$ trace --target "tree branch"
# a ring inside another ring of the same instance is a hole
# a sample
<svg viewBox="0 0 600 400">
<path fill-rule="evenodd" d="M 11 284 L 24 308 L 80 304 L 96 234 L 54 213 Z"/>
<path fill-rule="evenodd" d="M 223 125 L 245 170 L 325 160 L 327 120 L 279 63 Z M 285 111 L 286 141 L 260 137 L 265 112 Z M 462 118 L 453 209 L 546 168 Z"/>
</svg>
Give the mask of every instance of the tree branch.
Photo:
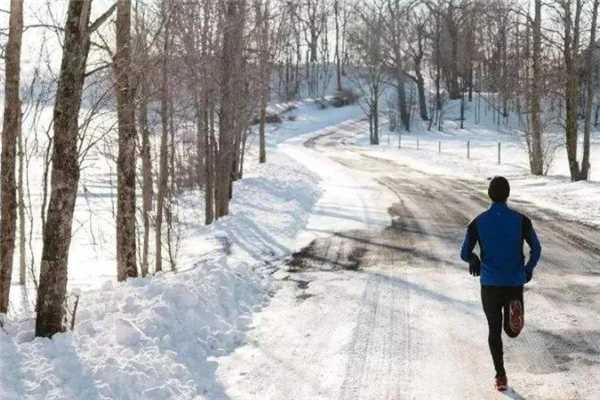
<svg viewBox="0 0 600 400">
<path fill-rule="evenodd" d="M 99 29 L 100 26 L 113 14 L 116 9 L 117 5 L 116 1 L 109 9 L 98 18 L 90 25 L 89 32 L 90 34 L 94 32 Z"/>
</svg>

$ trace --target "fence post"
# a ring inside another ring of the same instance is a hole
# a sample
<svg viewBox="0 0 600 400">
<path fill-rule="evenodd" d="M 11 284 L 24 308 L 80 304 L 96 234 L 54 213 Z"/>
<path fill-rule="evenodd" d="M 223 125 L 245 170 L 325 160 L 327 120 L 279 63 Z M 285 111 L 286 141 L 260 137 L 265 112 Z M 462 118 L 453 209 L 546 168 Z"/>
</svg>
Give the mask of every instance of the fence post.
<svg viewBox="0 0 600 400">
<path fill-rule="evenodd" d="M 417 135 L 417 144 L 416 142 L 417 146 L 417 150 L 421 149 L 420 148 L 420 145 L 419 138 Z"/>
<path fill-rule="evenodd" d="M 442 148 L 441 145 L 442 147 L 441 141 L 438 141 L 438 153 L 442 154 L 440 153 L 442 152 Z"/>
<path fill-rule="evenodd" d="M 470 159 L 470 141 L 471 140 L 467 141 L 467 159 Z"/>
<path fill-rule="evenodd" d="M 498 142 L 498 165 L 501 165 L 501 156 L 502 146 L 501 148 L 502 143 L 500 142 Z"/>
<path fill-rule="evenodd" d="M 399 134 L 399 143 L 398 147 L 401 148 L 402 148 L 402 135 L 400 131 Z"/>
</svg>

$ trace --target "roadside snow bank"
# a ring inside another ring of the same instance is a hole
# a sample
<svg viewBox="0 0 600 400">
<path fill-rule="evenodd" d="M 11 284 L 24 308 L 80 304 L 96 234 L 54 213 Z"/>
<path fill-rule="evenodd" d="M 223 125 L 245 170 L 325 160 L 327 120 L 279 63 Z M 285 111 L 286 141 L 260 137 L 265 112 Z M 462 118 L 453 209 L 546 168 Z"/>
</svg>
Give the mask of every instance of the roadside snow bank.
<svg viewBox="0 0 600 400">
<path fill-rule="evenodd" d="M 32 321 L 19 325 L 19 334 L 0 336 L 0 349 L 2 353 L 0 395 L 1 399 L 119 399 L 178 398 L 193 399 L 208 393 L 218 394 L 220 390 L 214 380 L 214 365 L 208 357 L 227 353 L 241 342 L 249 320 L 248 316 L 263 303 L 268 282 L 256 270 L 246 263 L 230 264 L 222 257 L 196 269 L 176 274 L 164 274 L 158 277 L 132 280 L 113 286 L 109 280 L 101 290 L 84 294 L 78 316 L 78 323 L 74 332 L 56 335 L 53 340 L 24 338 L 22 332 L 33 332 Z"/>
<path fill-rule="evenodd" d="M 33 320 L 8 323 L 8 335 L 0 332 L 0 396 L 1 400 L 34 399 L 225 399 L 223 389 L 215 378 L 216 363 L 211 358 L 227 354 L 242 342 L 253 312 L 260 308 L 268 298 L 270 284 L 267 260 L 290 253 L 296 235 L 306 224 L 309 213 L 320 194 L 316 176 L 285 155 L 273 153 L 268 164 L 252 167 L 245 178 L 236 184 L 230 215 L 209 227 L 202 226 L 196 207 L 202 206 L 199 196 L 192 196 L 181 204 L 187 216 L 181 252 L 183 269 L 176 273 L 163 273 L 154 277 L 134 279 L 121 284 L 106 281 L 97 291 L 82 291 L 75 331 L 57 335 L 52 339 L 33 339 Z M 208 254 L 203 243 L 210 243 Z"/>
</svg>

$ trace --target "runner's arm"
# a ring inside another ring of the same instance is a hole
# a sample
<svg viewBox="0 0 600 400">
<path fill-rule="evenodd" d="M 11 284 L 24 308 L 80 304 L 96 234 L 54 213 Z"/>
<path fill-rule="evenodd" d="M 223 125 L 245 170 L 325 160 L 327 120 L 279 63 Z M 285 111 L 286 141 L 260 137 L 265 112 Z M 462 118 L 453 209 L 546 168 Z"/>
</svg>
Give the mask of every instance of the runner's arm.
<svg viewBox="0 0 600 400">
<path fill-rule="evenodd" d="M 473 256 L 473 251 L 478 242 L 479 238 L 476 222 L 476 219 L 469 224 L 466 234 L 462 247 L 461 252 L 461 259 L 466 262 L 470 262 Z"/>
<path fill-rule="evenodd" d="M 538 263 L 540 259 L 542 250 L 540 242 L 538 238 L 535 230 L 530 219 L 524 216 L 524 238 L 530 248 L 530 253 L 528 261 L 525 267 L 527 273 L 531 274 Z"/>
</svg>

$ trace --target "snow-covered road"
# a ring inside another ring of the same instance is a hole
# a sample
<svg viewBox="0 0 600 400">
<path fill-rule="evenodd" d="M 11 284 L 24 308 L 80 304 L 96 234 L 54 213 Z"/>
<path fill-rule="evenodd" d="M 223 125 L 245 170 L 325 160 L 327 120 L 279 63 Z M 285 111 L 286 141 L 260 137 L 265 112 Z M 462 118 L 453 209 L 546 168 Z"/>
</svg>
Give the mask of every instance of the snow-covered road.
<svg viewBox="0 0 600 400">
<path fill-rule="evenodd" d="M 512 390 L 503 396 L 492 391 L 493 368 L 487 346 L 486 322 L 479 302 L 479 286 L 458 259 L 458 249 L 468 220 L 486 208 L 485 183 L 422 173 L 397 162 L 376 158 L 347 143 L 351 134 L 362 127 L 358 122 L 347 122 L 315 134 L 289 140 L 279 148 L 321 176 L 324 191 L 297 243 L 302 249 L 286 267 L 297 272 L 280 272 L 281 285 L 268 306 L 254 316 L 247 344 L 218 360 L 217 376 L 226 389 L 223 395 L 230 399 L 486 399 L 490 398 L 539 399 L 597 399 L 600 394 L 600 258 L 600 236 L 595 229 L 565 220 L 561 216 L 521 201 L 511 204 L 531 216 L 544 244 L 544 255 L 533 282 L 526 290 L 526 329 L 517 340 L 505 339 L 506 363 Z"/>
</svg>

